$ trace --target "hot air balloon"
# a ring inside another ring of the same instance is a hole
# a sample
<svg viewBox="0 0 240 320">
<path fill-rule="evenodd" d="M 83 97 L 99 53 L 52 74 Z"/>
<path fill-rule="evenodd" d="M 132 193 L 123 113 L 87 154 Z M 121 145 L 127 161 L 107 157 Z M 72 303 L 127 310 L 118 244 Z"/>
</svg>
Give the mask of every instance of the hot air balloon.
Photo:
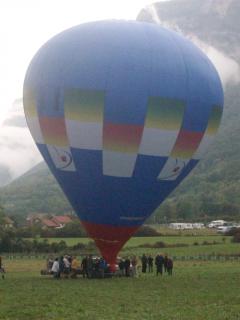
<svg viewBox="0 0 240 320">
<path fill-rule="evenodd" d="M 24 108 L 28 126 L 39 150 L 91 238 L 94 239 L 104 258 L 113 266 L 119 250 L 151 214 L 190 172 L 205 154 L 217 131 L 223 110 L 223 91 L 217 72 L 207 57 L 189 41 L 176 33 L 153 24 L 133 21 L 103 21 L 83 24 L 65 31 L 49 40 L 35 55 L 27 71 L 24 83 Z"/>
</svg>

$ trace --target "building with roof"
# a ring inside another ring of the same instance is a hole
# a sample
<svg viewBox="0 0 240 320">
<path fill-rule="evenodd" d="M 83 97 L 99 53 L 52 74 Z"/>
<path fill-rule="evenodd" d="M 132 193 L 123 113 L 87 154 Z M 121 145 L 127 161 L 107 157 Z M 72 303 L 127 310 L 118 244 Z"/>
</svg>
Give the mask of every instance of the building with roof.
<svg viewBox="0 0 240 320">
<path fill-rule="evenodd" d="M 57 229 L 63 228 L 66 225 L 72 222 L 73 220 L 70 216 L 66 215 L 54 216 L 56 215 L 51 215 L 43 213 L 34 213 L 36 214 L 31 214 L 27 217 L 26 221 L 28 226 L 39 226 L 44 229 L 52 228 Z"/>
<path fill-rule="evenodd" d="M 14 226 L 14 221 L 8 217 L 4 217 L 3 220 L 3 224 L 5 229 L 13 228 Z"/>
<path fill-rule="evenodd" d="M 58 224 L 58 228 L 62 228 L 66 225 L 72 222 L 73 221 L 72 218 L 66 215 L 67 216 L 63 215 L 61 216 L 55 216 L 51 219 L 54 223 Z"/>
</svg>

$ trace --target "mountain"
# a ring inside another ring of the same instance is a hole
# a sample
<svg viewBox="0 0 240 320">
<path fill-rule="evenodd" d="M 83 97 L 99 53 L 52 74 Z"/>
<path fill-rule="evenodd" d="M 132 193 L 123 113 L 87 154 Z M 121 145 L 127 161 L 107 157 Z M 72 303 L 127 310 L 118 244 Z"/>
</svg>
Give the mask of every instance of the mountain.
<svg viewBox="0 0 240 320">
<path fill-rule="evenodd" d="M 160 2 L 145 8 L 138 15 L 137 20 L 153 23 L 159 23 L 166 27 L 176 30 L 192 40 L 205 51 L 216 64 L 224 85 L 225 99 L 224 114 L 218 135 L 207 156 L 181 185 L 176 189 L 156 212 L 151 221 L 190 220 L 224 218 L 240 220 L 240 146 L 239 142 L 240 130 L 240 117 L 239 110 L 240 92 L 239 88 L 240 82 L 240 20 L 238 16 L 240 9 L 240 0 L 174 0 L 167 2 Z M 41 163 L 25 174 L 7 186 L 0 188 L 0 202 L 4 205 L 6 213 L 13 214 L 21 214 L 25 215 L 30 212 L 46 212 L 57 213 L 71 210 L 70 206 L 45 164 Z"/>
<path fill-rule="evenodd" d="M 0 165 L 0 187 L 5 185 L 9 183 L 12 179 L 11 174 L 9 168 L 5 165 L 1 164 L 3 165 Z"/>
<path fill-rule="evenodd" d="M 176 217 L 184 219 L 203 217 L 240 218 L 240 146 L 239 142 L 240 124 L 240 89 L 240 21 L 239 17 L 240 7 L 240 0 L 178 0 L 174 1 L 156 3 L 143 9 L 138 15 L 137 20 L 153 23 L 158 23 L 163 26 L 177 31 L 189 38 L 198 46 L 209 55 L 211 60 L 217 65 L 224 87 L 225 102 L 222 122 L 215 142 L 210 149 L 208 155 L 200 163 L 194 171 L 176 190 L 157 211 L 156 215 L 168 219 Z"/>
<path fill-rule="evenodd" d="M 55 179 L 48 169 L 45 163 L 42 162 L 33 168 L 7 186 L 3 187 L 0 192 L 0 202 L 3 204 L 6 214 L 11 215 L 21 215 L 25 216 L 29 213 L 39 212 L 44 213 L 51 213 L 60 214 L 64 212 L 68 212 L 72 210 L 68 202 L 57 183 Z"/>
<path fill-rule="evenodd" d="M 222 51 L 234 58 L 239 62 L 240 60 L 240 21 L 239 17 L 240 7 L 240 0 L 176 0 L 172 1 L 155 3 L 147 7 L 140 12 L 136 20 L 142 21 L 153 22 L 162 24 L 178 31 L 181 30 L 186 35 L 193 34 L 200 39 Z"/>
</svg>

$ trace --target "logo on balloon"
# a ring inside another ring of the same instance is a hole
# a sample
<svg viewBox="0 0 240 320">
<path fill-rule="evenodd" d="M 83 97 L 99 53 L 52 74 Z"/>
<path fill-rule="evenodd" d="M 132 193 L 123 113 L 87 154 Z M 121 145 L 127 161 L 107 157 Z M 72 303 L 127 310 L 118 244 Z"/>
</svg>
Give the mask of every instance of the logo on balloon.
<svg viewBox="0 0 240 320">
<path fill-rule="evenodd" d="M 64 148 L 59 148 L 55 146 L 48 146 L 48 150 L 55 165 L 57 169 L 63 170 L 69 168 L 73 163 L 72 155 L 71 154 L 69 150 L 65 150 Z"/>
<path fill-rule="evenodd" d="M 158 179 L 161 180 L 174 180 L 179 177 L 179 176 L 183 171 L 186 166 L 188 161 L 180 160 L 182 159 L 177 159 L 169 158 L 166 163 L 159 175 Z"/>
</svg>

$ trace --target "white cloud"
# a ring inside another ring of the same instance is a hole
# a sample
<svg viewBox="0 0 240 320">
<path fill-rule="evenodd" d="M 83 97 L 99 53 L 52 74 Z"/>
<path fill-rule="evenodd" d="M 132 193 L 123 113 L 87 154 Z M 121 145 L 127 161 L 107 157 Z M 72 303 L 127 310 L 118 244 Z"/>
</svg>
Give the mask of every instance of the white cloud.
<svg viewBox="0 0 240 320">
<path fill-rule="evenodd" d="M 221 51 L 201 40 L 196 36 L 194 34 L 186 33 L 178 26 L 176 22 L 172 21 L 171 22 L 167 21 L 161 21 L 156 8 L 155 4 L 151 4 L 144 9 L 151 15 L 153 22 L 162 26 L 168 29 L 173 30 L 182 35 L 186 37 L 191 41 L 205 53 L 214 65 L 220 76 L 223 86 L 226 86 L 228 83 L 237 84 L 240 82 L 240 67 L 237 61 L 227 55 Z M 226 10 L 230 4 L 229 1 L 226 6 L 222 1 L 220 7 L 218 8 Z"/>
<path fill-rule="evenodd" d="M 218 72 L 222 82 L 225 87 L 228 83 L 237 84 L 240 82 L 240 67 L 238 63 L 232 58 L 228 56 L 224 53 L 212 46 L 200 40 L 200 39 L 193 35 L 188 35 L 189 39 L 205 53 L 212 62 L 216 68 Z"/>
<path fill-rule="evenodd" d="M 4 122 L 0 127 L 0 152 L 1 156 L 0 159 L 0 166 L 2 165 L 6 166 L 9 170 L 12 178 L 16 178 L 18 176 L 22 174 L 30 168 L 35 165 L 42 160 L 42 158 L 31 136 L 28 128 L 23 126 L 15 126 L 10 120 L 10 126 L 7 121 L 4 125 Z M 21 103 L 16 103 L 13 107 L 11 111 L 8 116 L 9 120 L 13 119 L 17 116 L 20 120 L 21 118 L 23 124 L 25 119 L 23 112 L 23 109 Z"/>
</svg>

